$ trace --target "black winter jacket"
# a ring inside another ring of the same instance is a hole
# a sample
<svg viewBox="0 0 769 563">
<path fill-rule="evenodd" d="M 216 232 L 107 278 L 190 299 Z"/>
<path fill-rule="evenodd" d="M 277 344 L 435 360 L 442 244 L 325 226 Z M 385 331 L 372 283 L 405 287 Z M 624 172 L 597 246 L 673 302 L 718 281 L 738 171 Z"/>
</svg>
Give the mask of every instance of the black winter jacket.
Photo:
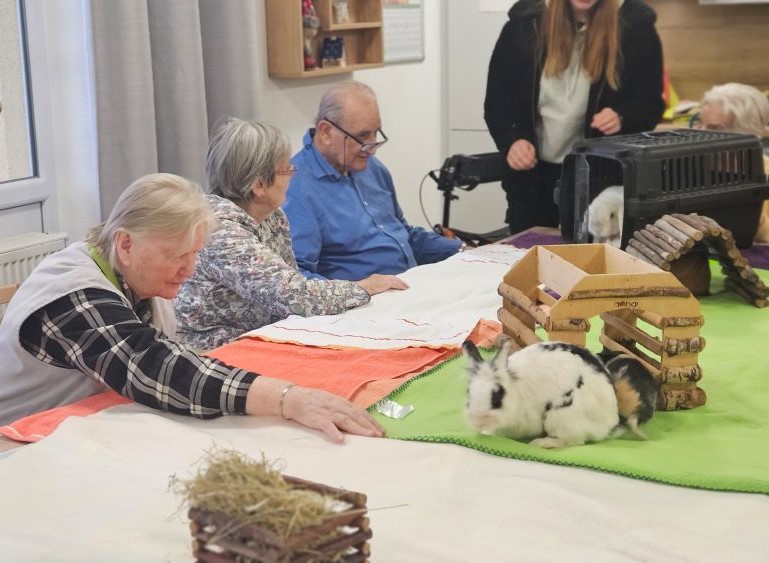
<svg viewBox="0 0 769 563">
<path fill-rule="evenodd" d="M 537 60 L 537 49 L 544 8 L 544 0 L 520 0 L 508 11 L 509 21 L 505 23 L 494 49 L 489 65 L 483 117 L 498 148 L 505 156 L 513 142 L 525 138 L 537 147 L 536 128 L 540 82 L 543 60 Z M 641 0 L 625 0 L 620 9 L 621 65 L 619 90 L 612 89 L 603 77 L 591 85 L 585 120 L 584 133 L 586 138 L 602 135 L 599 131 L 589 127 L 594 114 L 607 107 L 612 108 L 623 119 L 620 134 L 633 133 L 654 129 L 665 110 L 662 98 L 663 82 L 663 63 L 661 43 L 655 28 L 656 13 Z M 511 171 L 511 175 L 504 184 L 506 190 L 530 190 L 536 188 L 536 173 Z"/>
</svg>

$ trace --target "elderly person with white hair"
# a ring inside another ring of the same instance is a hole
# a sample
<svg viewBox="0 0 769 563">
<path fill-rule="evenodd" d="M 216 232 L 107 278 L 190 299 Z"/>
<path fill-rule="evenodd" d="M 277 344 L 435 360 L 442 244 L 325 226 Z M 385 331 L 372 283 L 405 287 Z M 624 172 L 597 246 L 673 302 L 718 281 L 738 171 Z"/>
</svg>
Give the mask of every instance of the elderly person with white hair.
<svg viewBox="0 0 769 563">
<path fill-rule="evenodd" d="M 308 279 L 298 270 L 292 247 L 288 220 L 280 206 L 284 201 L 289 181 L 295 170 L 290 161 L 290 145 L 287 135 L 272 125 L 229 117 L 214 131 L 208 144 L 206 166 L 208 201 L 221 225 L 200 253 L 194 274 L 183 285 L 175 302 L 180 338 L 184 343 L 195 348 L 208 349 L 218 346 L 248 331 L 293 315 L 306 316 L 336 314 L 369 302 L 370 296 L 391 289 L 404 289 L 408 286 L 396 276 L 373 274 L 359 281 Z"/>
<path fill-rule="evenodd" d="M 382 430 L 368 414 L 337 395 L 262 376 L 199 355 L 175 341 L 175 323 L 170 301 L 194 269 L 196 259 L 216 221 L 199 187 L 183 178 L 169 174 L 151 174 L 138 179 L 122 193 L 106 222 L 91 230 L 86 239 L 46 258 L 23 283 L 8 305 L 0 330 L 0 426 L 28 415 L 75 402 L 110 388 L 138 403 L 164 411 L 207 419 L 226 414 L 277 415 L 323 431 L 334 440 L 343 440 L 342 430 L 368 436 L 382 436 Z"/>
<path fill-rule="evenodd" d="M 429 230 L 409 224 L 399 204 L 392 175 L 376 154 L 388 140 L 382 130 L 382 122 L 376 95 L 370 87 L 358 81 L 343 81 L 332 84 L 321 97 L 314 127 L 309 129 L 303 138 L 301 150 L 291 160 L 298 168 L 283 208 L 291 224 L 292 243 L 299 267 L 308 277 L 353 280 L 374 274 L 399 274 L 415 266 L 438 262 L 455 254 L 467 245 L 458 240 L 445 238 Z"/>
<path fill-rule="evenodd" d="M 765 134 L 766 128 L 769 124 L 769 100 L 766 95 L 753 86 L 737 83 L 727 83 L 713 87 L 705 93 L 700 103 L 699 120 L 698 127 L 709 130 L 725 131 L 755 135 L 761 137 Z M 761 243 L 769 243 L 769 200 L 765 200 L 763 205 L 758 227 L 754 241 Z M 764 154 L 764 170 L 769 173 L 769 157 Z"/>
</svg>

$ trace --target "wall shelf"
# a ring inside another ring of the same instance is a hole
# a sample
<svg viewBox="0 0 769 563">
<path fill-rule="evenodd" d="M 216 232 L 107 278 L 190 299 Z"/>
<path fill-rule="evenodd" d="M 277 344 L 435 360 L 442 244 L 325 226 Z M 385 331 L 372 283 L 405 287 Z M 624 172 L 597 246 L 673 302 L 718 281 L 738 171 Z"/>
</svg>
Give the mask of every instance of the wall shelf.
<svg viewBox="0 0 769 563">
<path fill-rule="evenodd" d="M 304 43 L 302 20 L 301 0 L 266 0 L 266 11 L 268 50 L 268 68 L 270 76 L 276 78 L 304 78 L 354 72 L 353 71 L 380 67 L 384 65 L 382 0 L 347 0 L 351 22 L 334 23 L 332 0 L 315 0 L 315 8 L 320 21 L 319 33 L 312 39 L 313 51 L 320 66 L 320 47 L 324 37 L 337 36 L 343 37 L 346 64 L 342 66 L 321 67 L 305 70 L 303 49 Z"/>
<path fill-rule="evenodd" d="M 382 28 L 382 22 L 351 22 L 353 23 L 337 24 L 333 24 L 328 27 L 328 31 L 339 31 L 354 30 L 377 29 Z"/>
</svg>

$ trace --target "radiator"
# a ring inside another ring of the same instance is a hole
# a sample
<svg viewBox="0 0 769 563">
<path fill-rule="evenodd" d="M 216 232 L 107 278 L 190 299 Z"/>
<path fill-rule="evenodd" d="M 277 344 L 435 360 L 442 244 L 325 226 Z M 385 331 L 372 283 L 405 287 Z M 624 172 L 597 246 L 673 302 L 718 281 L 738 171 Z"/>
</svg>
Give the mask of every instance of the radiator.
<svg viewBox="0 0 769 563">
<path fill-rule="evenodd" d="M 0 285 L 5 285 L 23 282 L 37 265 L 47 256 L 66 247 L 68 243 L 68 239 L 66 233 L 29 233 L 0 239 Z"/>
</svg>

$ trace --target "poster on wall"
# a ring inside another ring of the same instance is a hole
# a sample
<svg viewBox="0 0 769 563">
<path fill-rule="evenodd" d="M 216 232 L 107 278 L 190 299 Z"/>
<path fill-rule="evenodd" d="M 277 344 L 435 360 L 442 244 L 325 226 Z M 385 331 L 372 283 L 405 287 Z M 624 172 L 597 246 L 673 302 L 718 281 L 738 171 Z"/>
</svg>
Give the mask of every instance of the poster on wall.
<svg viewBox="0 0 769 563">
<path fill-rule="evenodd" d="M 424 21 L 422 0 L 384 0 L 383 7 L 384 43 L 384 63 L 411 62 L 424 60 Z"/>
</svg>

